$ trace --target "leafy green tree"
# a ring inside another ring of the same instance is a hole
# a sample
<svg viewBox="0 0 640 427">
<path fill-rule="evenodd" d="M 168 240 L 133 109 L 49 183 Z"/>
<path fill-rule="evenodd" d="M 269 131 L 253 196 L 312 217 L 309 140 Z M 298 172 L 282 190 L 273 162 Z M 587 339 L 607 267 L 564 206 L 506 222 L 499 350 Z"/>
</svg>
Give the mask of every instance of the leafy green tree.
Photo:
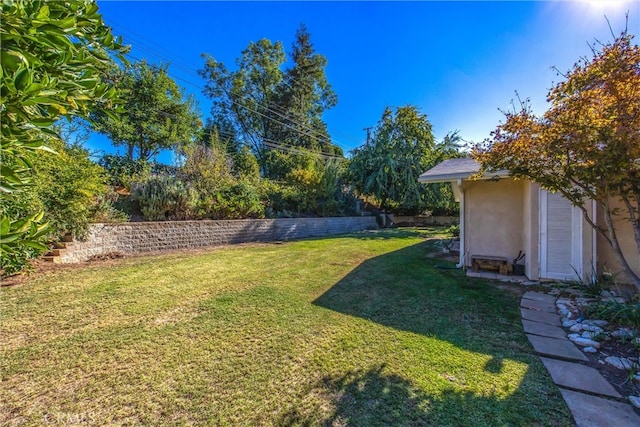
<svg viewBox="0 0 640 427">
<path fill-rule="evenodd" d="M 583 211 L 584 217 L 610 244 L 622 269 L 640 291 L 640 277 L 634 273 L 621 250 L 614 222 L 615 217 L 629 218 L 638 251 L 631 256 L 640 257 L 640 47 L 632 42 L 633 36 L 624 32 L 612 42 L 593 47 L 593 58 L 580 60 L 568 73 L 562 75 L 565 79 L 550 90 L 547 97 L 552 106 L 541 116 L 534 115 L 527 102 L 505 113 L 507 119 L 492 134 L 493 138 L 474 151 L 484 170 L 508 169 L 513 177 L 528 179 L 551 191 L 557 191 Z M 596 201 L 604 217 L 605 227 L 600 227 L 585 208 L 585 203 L 591 200 Z M 624 207 L 621 213 L 612 201 L 621 200 Z"/>
<path fill-rule="evenodd" d="M 133 161 L 137 152 L 138 159 L 149 160 L 163 150 L 176 148 L 193 140 L 200 125 L 199 117 L 195 111 L 193 98 L 184 98 L 182 90 L 167 73 L 168 66 L 151 65 L 143 61 L 121 67 L 115 67 L 106 73 L 106 80 L 112 82 L 120 92 L 123 103 L 122 111 L 117 116 L 104 114 L 98 111 L 92 117 L 95 129 L 109 137 L 115 146 L 125 145 L 127 157 Z"/>
<path fill-rule="evenodd" d="M 304 24 L 299 27 L 289 56 L 293 65 L 285 71 L 283 80 L 280 86 L 277 104 L 272 106 L 275 111 L 280 113 L 280 119 L 287 126 L 282 126 L 276 140 L 291 145 L 331 154 L 342 155 L 341 149 L 331 142 L 326 126 L 322 119 L 322 114 L 337 104 L 337 97 L 327 80 L 325 70 L 327 63 L 327 58 L 316 52 L 310 39 L 310 34 Z"/>
<path fill-rule="evenodd" d="M 234 72 L 210 56 L 206 56 L 206 65 L 200 73 L 207 81 L 204 93 L 214 100 L 212 114 L 223 138 L 230 134 L 239 142 L 249 145 L 255 153 L 264 176 L 280 180 L 285 179 L 290 171 L 300 166 L 300 152 L 290 156 L 293 147 L 301 147 L 314 152 L 342 155 L 340 148 L 331 143 L 322 115 L 325 110 L 335 106 L 337 98 L 327 81 L 324 70 L 327 62 L 325 57 L 315 52 L 306 29 L 303 25 L 297 32 L 290 57 L 293 66 L 283 71 L 287 57 L 280 42 L 274 43 L 266 39 L 250 43 L 236 62 L 237 68 Z"/>
<path fill-rule="evenodd" d="M 443 152 L 436 143 L 428 119 L 413 106 L 398 107 L 394 113 L 390 108 L 386 108 L 373 134 L 372 140 L 353 151 L 348 172 L 349 180 L 359 194 L 374 197 L 380 204 L 381 208 L 403 213 L 420 213 L 429 208 L 451 207 L 453 200 L 448 193 L 444 198 L 439 187 L 433 188 L 419 183 L 418 178 L 421 173 L 433 166 L 446 155 L 454 155 L 449 152 Z"/>
<path fill-rule="evenodd" d="M 33 170 L 30 156 L 34 153 L 52 151 L 48 144 L 59 139 L 52 125 L 62 117 L 87 117 L 92 110 L 112 108 L 117 100 L 115 90 L 99 77 L 112 64 L 109 52 L 119 54 L 125 50 L 120 41 L 114 38 L 109 28 L 104 23 L 94 0 L 70 0 L 63 2 L 50 2 L 34 0 L 16 0 L 2 2 L 2 24 L 0 28 L 1 45 L 0 50 L 1 75 L 0 110 L 2 114 L 0 125 L 2 140 L 0 152 L 2 161 L 0 190 L 6 194 L 20 191 L 30 183 Z M 45 215 L 39 211 L 18 218 L 4 212 L 0 224 L 0 254 L 15 253 L 30 247 L 40 250 L 46 249 L 42 242 L 47 230 L 40 220 Z"/>
<path fill-rule="evenodd" d="M 222 63 L 207 55 L 204 69 L 199 72 L 207 82 L 204 91 L 205 95 L 213 99 L 212 116 L 226 119 L 233 127 L 232 132 L 239 135 L 255 152 L 261 164 L 267 149 L 264 144 L 265 140 L 275 140 L 277 127 L 275 115 L 265 107 L 275 102 L 283 76 L 281 68 L 286 59 L 283 46 L 280 42 L 273 43 L 265 38 L 255 42 L 251 42 L 236 61 L 237 71 L 231 71 Z"/>
</svg>

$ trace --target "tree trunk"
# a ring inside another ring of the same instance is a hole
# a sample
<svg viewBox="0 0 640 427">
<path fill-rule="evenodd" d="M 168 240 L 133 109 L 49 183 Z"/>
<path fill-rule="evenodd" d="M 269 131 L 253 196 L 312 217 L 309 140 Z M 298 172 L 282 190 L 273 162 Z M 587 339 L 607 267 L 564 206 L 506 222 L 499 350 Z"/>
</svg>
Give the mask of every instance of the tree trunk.
<svg viewBox="0 0 640 427">
<path fill-rule="evenodd" d="M 604 210 L 604 218 L 611 244 L 616 260 L 622 268 L 622 270 L 632 282 L 636 289 L 637 293 L 640 293 L 640 278 L 631 268 L 625 258 L 621 248 L 620 248 L 615 229 L 611 215 L 611 211 L 607 203 Z M 633 224 L 634 227 L 637 224 Z"/>
</svg>

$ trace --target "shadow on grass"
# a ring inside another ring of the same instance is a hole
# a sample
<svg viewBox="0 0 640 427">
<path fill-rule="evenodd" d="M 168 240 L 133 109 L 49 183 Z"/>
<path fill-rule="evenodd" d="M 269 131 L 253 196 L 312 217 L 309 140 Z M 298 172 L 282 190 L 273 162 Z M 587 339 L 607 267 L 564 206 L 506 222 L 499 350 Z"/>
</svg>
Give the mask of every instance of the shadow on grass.
<svg viewBox="0 0 640 427">
<path fill-rule="evenodd" d="M 503 373 L 505 359 L 518 361 L 529 366 L 519 385 L 506 398 L 486 393 L 479 394 L 451 386 L 436 396 L 427 394 L 404 378 L 384 372 L 384 366 L 362 371 L 350 372 L 336 378 L 324 378 L 322 384 L 317 385 L 335 396 L 335 410 L 329 418 L 319 422 L 326 425 L 573 425 L 557 390 L 531 352 L 520 323 L 519 298 L 484 281 L 465 277 L 460 271 L 435 269 L 442 261 L 426 258 L 430 242 L 424 242 L 366 260 L 314 301 L 315 305 L 390 327 L 449 342 L 458 348 L 490 356 L 483 370 L 496 375 Z M 318 423 L 293 411 L 282 419 L 282 425 L 314 425 Z"/>
<path fill-rule="evenodd" d="M 494 395 L 480 396 L 469 391 L 458 391 L 451 387 L 444 390 L 437 396 L 426 393 L 398 375 L 385 374 L 383 365 L 366 370 L 352 371 L 338 377 L 325 377 L 314 388 L 323 390 L 334 398 L 334 408 L 329 415 L 324 417 L 316 413 L 304 413 L 296 407 L 288 411 L 278 420 L 277 425 L 286 426 L 422 426 L 518 426 L 541 425 L 558 426 L 573 425 L 569 416 L 557 402 L 559 397 L 554 395 L 538 396 L 531 400 L 520 389 L 505 399 Z M 524 382 L 529 381 L 530 374 L 526 373 Z M 552 401 L 551 405 L 545 406 L 545 399 Z"/>
<path fill-rule="evenodd" d="M 504 353 L 501 357 L 517 358 L 521 351 L 528 348 L 520 323 L 519 299 L 512 294 L 497 288 L 487 281 L 466 277 L 460 269 L 440 268 L 435 266 L 453 267 L 453 263 L 427 257 L 428 253 L 434 249 L 431 241 L 425 241 L 408 247 L 366 260 L 314 301 L 315 305 L 345 314 L 369 320 L 399 330 L 406 331 L 447 341 L 460 348 L 484 354 Z M 506 334 L 517 342 L 505 343 L 502 334 Z M 496 369 L 497 363 L 486 370 Z"/>
</svg>

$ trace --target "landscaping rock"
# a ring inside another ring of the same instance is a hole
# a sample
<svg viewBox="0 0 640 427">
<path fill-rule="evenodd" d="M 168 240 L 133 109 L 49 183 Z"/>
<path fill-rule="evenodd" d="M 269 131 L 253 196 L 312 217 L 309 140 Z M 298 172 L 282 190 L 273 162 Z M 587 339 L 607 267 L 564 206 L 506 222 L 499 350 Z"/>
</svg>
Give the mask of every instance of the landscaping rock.
<svg viewBox="0 0 640 427">
<path fill-rule="evenodd" d="M 600 327 L 595 325 L 585 324 L 583 321 L 582 326 L 582 330 L 597 333 L 601 333 L 605 331 Z"/>
<path fill-rule="evenodd" d="M 599 333 L 587 331 L 584 331 L 583 333 L 582 331 L 581 337 L 584 338 L 594 340 L 596 340 L 594 339 L 602 334 Z"/>
<path fill-rule="evenodd" d="M 601 344 L 598 342 L 591 339 L 580 337 L 579 337 L 572 341 L 577 345 L 584 347 L 591 346 L 591 347 L 600 348 Z"/>
<path fill-rule="evenodd" d="M 636 396 L 628 396 L 629 401 L 630 401 L 633 406 L 640 409 L 640 397 Z"/>
<path fill-rule="evenodd" d="M 628 359 L 614 356 L 610 356 L 605 358 L 605 362 L 617 368 L 617 369 L 626 370 L 630 370 L 634 367 L 634 363 Z"/>
<path fill-rule="evenodd" d="M 635 334 L 634 333 L 631 329 L 625 328 L 621 328 L 614 331 L 611 334 L 612 338 L 613 337 L 621 339 L 629 339 L 633 338 Z"/>
<path fill-rule="evenodd" d="M 574 340 L 580 337 L 580 334 L 576 333 L 572 333 L 567 336 L 568 339 L 572 341 L 576 341 Z"/>
<path fill-rule="evenodd" d="M 598 350 L 595 347 L 589 346 L 585 347 L 584 346 L 583 351 L 586 353 L 597 353 Z"/>
<path fill-rule="evenodd" d="M 573 326 L 570 327 L 570 331 L 575 332 L 581 332 L 583 328 L 583 325 L 579 323 L 576 322 Z"/>
<path fill-rule="evenodd" d="M 577 322 L 576 320 L 572 320 L 564 318 L 567 320 L 563 320 L 562 325 L 562 326 L 566 328 L 570 328 L 575 325 L 577 324 Z"/>
<path fill-rule="evenodd" d="M 635 376 L 634 374 L 633 380 L 637 382 L 640 382 L 640 374 L 636 374 Z"/>
<path fill-rule="evenodd" d="M 585 320 L 581 323 L 589 325 L 593 325 L 601 327 L 607 326 L 609 323 L 608 321 L 602 320 L 595 320 L 587 319 L 589 320 Z"/>
</svg>

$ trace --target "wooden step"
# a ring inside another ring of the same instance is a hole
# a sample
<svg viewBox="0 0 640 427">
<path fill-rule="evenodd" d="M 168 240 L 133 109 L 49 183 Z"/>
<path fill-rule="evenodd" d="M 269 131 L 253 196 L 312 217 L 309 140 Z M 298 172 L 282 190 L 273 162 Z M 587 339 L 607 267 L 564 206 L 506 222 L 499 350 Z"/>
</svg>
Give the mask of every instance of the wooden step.
<svg viewBox="0 0 640 427">
<path fill-rule="evenodd" d="M 46 262 L 57 263 L 61 263 L 61 258 L 58 256 L 48 256 L 46 255 L 42 257 L 42 260 Z"/>
</svg>

